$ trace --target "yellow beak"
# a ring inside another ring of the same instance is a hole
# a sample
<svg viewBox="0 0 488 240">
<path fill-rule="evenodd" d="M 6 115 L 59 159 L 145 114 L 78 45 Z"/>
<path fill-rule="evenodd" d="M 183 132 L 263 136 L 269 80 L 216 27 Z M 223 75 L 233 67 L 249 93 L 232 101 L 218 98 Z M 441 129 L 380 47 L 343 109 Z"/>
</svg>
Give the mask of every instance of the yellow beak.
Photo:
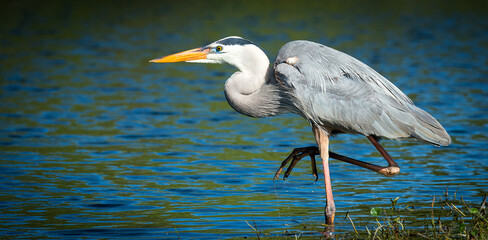
<svg viewBox="0 0 488 240">
<path fill-rule="evenodd" d="M 174 54 L 159 58 L 154 59 L 149 61 L 149 62 L 160 63 L 168 63 L 175 62 L 190 61 L 195 60 L 206 59 L 208 54 L 210 51 L 210 49 L 194 48 L 196 49 L 193 49 Z"/>
</svg>

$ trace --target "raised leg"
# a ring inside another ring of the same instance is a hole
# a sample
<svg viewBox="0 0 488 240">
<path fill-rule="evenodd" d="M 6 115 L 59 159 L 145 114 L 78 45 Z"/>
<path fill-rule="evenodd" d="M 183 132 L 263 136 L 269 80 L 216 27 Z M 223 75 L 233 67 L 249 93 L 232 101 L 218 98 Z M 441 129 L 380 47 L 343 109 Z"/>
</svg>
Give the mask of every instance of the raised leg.
<svg viewBox="0 0 488 240">
<path fill-rule="evenodd" d="M 351 158 L 329 151 L 329 157 L 377 172 L 385 176 L 392 176 L 397 175 L 400 171 L 399 165 L 398 165 L 377 141 L 374 137 L 370 136 L 366 136 L 370 141 L 382 155 L 388 163 L 388 167 L 383 167 L 373 164 Z M 310 156 L 312 164 L 312 172 L 317 182 L 317 178 L 318 178 L 314 156 L 320 154 L 319 149 L 314 146 L 309 147 L 297 148 L 292 151 L 292 152 L 282 163 L 280 167 L 276 173 L 274 179 L 278 178 L 282 170 L 291 159 L 292 162 L 285 173 L 284 180 L 288 177 L 291 172 L 293 168 L 302 158 L 306 156 Z"/>
<path fill-rule="evenodd" d="M 367 136 L 368 139 L 375 147 L 385 159 L 388 162 L 389 166 L 378 171 L 380 173 L 386 176 L 393 176 L 399 173 L 400 171 L 399 165 L 398 165 L 386 151 L 378 142 L 375 138 L 371 136 Z"/>
</svg>

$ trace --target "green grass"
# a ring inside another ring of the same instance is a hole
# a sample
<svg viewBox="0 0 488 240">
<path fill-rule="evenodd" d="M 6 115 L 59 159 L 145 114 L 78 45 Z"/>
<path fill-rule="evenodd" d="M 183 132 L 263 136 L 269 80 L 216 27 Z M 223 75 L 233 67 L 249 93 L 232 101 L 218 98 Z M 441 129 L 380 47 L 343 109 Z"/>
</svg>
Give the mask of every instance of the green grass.
<svg viewBox="0 0 488 240">
<path fill-rule="evenodd" d="M 486 206 L 487 199 L 486 195 L 477 203 L 466 203 L 463 198 L 457 199 L 455 194 L 449 197 L 447 188 L 443 196 L 434 196 L 430 202 L 402 203 L 400 198 L 392 199 L 388 207 L 372 207 L 370 211 L 370 217 L 365 221 L 354 223 L 354 216 L 347 214 L 343 221 L 351 225 L 346 227 L 353 230 L 342 231 L 344 223 L 340 226 L 336 226 L 332 235 L 335 239 L 378 239 L 378 240 L 389 239 L 465 239 L 469 240 L 488 239 L 488 216 Z M 327 227 L 311 230 L 314 228 L 303 226 L 304 230 L 296 233 L 286 232 L 282 234 L 270 233 L 262 232 L 256 224 L 248 222 L 257 239 L 328 239 L 327 231 Z M 314 231 L 316 234 L 310 233 Z"/>
<path fill-rule="evenodd" d="M 488 239 L 488 224 L 486 206 L 486 195 L 480 204 L 468 204 L 462 199 L 450 198 L 446 195 L 437 199 L 434 196 L 429 208 L 422 207 L 418 209 L 412 208 L 412 205 L 402 206 L 397 205 L 399 198 L 391 200 L 391 207 L 386 209 L 378 208 L 372 208 L 370 213 L 375 219 L 375 224 L 370 228 L 366 228 L 366 234 L 355 231 L 355 237 L 350 238 L 383 239 Z M 418 216 L 427 216 L 419 219 Z"/>
</svg>

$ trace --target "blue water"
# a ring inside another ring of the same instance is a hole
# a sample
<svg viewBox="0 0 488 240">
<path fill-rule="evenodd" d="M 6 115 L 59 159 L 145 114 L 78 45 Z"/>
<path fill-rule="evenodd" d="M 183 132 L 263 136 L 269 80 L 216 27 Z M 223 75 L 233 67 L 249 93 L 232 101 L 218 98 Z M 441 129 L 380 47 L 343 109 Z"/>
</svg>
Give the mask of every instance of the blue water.
<svg viewBox="0 0 488 240">
<path fill-rule="evenodd" d="M 20 1 L 5 4 L 1 14 L 0 43 L 1 86 L 0 93 L 0 237 L 8 239 L 124 238 L 157 239 L 220 239 L 254 237 L 254 232 L 248 223 L 270 236 L 304 235 L 319 238 L 322 227 L 325 195 L 322 177 L 316 183 L 311 175 L 309 159 L 299 163 L 286 181 L 271 179 L 281 162 L 293 148 L 312 145 L 314 141 L 308 122 L 297 116 L 289 115 L 268 119 L 252 119 L 235 113 L 225 101 L 222 90 L 224 82 L 235 70 L 230 66 L 186 64 L 149 64 L 148 60 L 171 53 L 197 47 L 229 35 L 241 35 L 260 45 L 272 60 L 282 45 L 291 40 L 304 39 L 320 42 L 355 56 L 384 75 L 442 123 L 453 139 L 452 146 L 441 148 L 412 142 L 382 141 L 383 145 L 401 166 L 401 174 L 390 178 L 331 159 L 331 174 L 337 214 L 336 231 L 346 234 L 353 229 L 345 216 L 347 211 L 360 229 L 372 224 L 368 215 L 371 207 L 388 206 L 391 198 L 400 197 L 399 205 L 427 203 L 447 189 L 469 202 L 479 202 L 488 187 L 488 23 L 486 6 L 469 2 L 452 4 L 426 3 L 411 5 L 385 2 L 363 6 L 352 3 L 301 3 L 235 2 L 231 4 L 219 1 L 163 3 L 159 2 L 131 3 L 89 2 L 85 3 Z M 362 136 L 340 135 L 332 139 L 332 150 L 344 155 L 380 164 L 384 162 L 371 144 Z"/>
</svg>

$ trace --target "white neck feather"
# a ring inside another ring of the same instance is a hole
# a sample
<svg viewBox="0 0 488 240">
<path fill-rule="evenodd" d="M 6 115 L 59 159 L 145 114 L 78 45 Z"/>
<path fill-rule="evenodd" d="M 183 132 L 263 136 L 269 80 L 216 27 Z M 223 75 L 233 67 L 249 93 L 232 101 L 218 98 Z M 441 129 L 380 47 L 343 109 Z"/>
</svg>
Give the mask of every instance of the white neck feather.
<svg viewBox="0 0 488 240">
<path fill-rule="evenodd" d="M 237 67 L 239 71 L 235 73 L 226 81 L 224 90 L 228 103 L 237 111 L 242 114 L 253 117 L 266 117 L 275 115 L 281 113 L 280 102 L 280 98 L 275 86 L 266 83 L 266 79 L 269 66 L 269 60 L 263 51 L 254 45 L 246 45 L 247 49 L 243 48 L 239 54 L 235 54 L 240 58 L 235 58 L 226 59 L 227 62 Z"/>
<path fill-rule="evenodd" d="M 239 53 L 237 53 L 227 60 L 229 64 L 233 65 L 239 69 L 239 71 L 233 74 L 226 82 L 226 89 L 230 88 L 240 94 L 248 95 L 258 90 L 265 82 L 265 78 L 269 65 L 269 60 L 263 51 L 256 46 L 252 45 L 247 45 L 241 49 Z"/>
</svg>

